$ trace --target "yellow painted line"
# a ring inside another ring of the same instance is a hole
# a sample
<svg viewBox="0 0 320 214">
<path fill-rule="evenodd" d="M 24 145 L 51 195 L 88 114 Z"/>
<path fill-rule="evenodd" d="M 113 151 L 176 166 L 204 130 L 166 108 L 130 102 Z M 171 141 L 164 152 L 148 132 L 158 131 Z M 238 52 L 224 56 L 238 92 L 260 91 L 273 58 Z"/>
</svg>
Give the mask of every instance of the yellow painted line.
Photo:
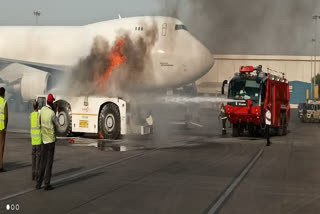
<svg viewBox="0 0 320 214">
<path fill-rule="evenodd" d="M 81 116 L 98 116 L 98 114 L 93 114 L 79 113 L 72 113 L 72 115 Z"/>
</svg>

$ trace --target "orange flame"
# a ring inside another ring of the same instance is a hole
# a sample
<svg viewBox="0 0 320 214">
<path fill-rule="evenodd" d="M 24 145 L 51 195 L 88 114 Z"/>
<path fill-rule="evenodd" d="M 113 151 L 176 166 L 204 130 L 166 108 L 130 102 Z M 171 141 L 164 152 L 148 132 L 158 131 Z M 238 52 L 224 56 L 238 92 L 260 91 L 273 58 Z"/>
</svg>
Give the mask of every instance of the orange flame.
<svg viewBox="0 0 320 214">
<path fill-rule="evenodd" d="M 124 41 L 125 42 L 123 38 L 121 38 L 117 40 L 114 46 L 111 51 L 110 55 L 108 57 L 109 62 L 109 66 L 106 70 L 99 78 L 97 83 L 100 90 L 101 91 L 103 90 L 104 86 L 104 85 L 108 80 L 114 69 L 121 65 L 122 63 L 126 62 L 127 59 L 123 52 L 124 45 Z"/>
<path fill-rule="evenodd" d="M 100 139 L 104 139 L 104 137 L 101 132 L 98 132 L 98 138 Z"/>
</svg>

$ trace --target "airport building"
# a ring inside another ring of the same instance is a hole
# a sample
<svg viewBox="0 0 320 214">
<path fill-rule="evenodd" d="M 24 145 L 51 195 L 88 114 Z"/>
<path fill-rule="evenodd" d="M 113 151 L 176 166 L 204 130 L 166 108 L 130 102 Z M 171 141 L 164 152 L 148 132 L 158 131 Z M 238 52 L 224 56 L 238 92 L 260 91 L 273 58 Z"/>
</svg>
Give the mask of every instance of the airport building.
<svg viewBox="0 0 320 214">
<path fill-rule="evenodd" d="M 268 68 L 279 72 L 284 73 L 289 82 L 290 86 L 291 104 L 297 104 L 305 101 L 310 91 L 311 83 L 311 77 L 314 76 L 314 56 L 300 56 L 254 55 L 214 55 L 215 60 L 215 64 L 211 70 L 197 82 L 197 88 L 199 93 L 212 94 L 220 94 L 222 84 L 223 80 L 230 80 L 234 75 L 234 73 L 239 71 L 240 66 L 247 65 L 257 66 L 258 65 L 262 65 L 263 71 L 267 72 Z M 320 57 L 317 57 L 316 66 L 318 71 L 320 68 Z"/>
</svg>

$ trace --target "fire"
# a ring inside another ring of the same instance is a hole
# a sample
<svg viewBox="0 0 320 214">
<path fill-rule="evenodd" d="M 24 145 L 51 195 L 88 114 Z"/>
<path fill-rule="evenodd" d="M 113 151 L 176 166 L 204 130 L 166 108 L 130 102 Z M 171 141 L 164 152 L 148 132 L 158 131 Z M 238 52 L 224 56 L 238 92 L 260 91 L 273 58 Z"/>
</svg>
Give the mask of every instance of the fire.
<svg viewBox="0 0 320 214">
<path fill-rule="evenodd" d="M 100 139 L 104 139 L 104 137 L 100 131 L 98 134 L 98 138 Z"/>
<path fill-rule="evenodd" d="M 109 63 L 109 65 L 105 72 L 98 78 L 98 82 L 97 83 L 100 90 L 101 91 L 103 90 L 104 86 L 104 85 L 108 80 L 114 69 L 115 69 L 126 61 L 127 59 L 123 52 L 125 42 L 123 38 L 121 38 L 117 40 L 108 57 Z"/>
</svg>

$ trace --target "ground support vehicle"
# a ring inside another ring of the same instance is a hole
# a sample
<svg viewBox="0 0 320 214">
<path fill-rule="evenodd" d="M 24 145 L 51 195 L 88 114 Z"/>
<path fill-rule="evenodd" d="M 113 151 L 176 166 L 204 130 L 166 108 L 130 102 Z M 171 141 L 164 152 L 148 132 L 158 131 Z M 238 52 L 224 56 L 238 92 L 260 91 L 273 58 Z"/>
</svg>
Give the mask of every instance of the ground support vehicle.
<svg viewBox="0 0 320 214">
<path fill-rule="evenodd" d="M 320 101 L 316 100 L 308 100 L 308 101 L 304 106 L 302 110 L 302 121 L 308 123 L 316 122 L 320 122 Z"/>
<path fill-rule="evenodd" d="M 107 97 L 84 96 L 78 97 L 74 97 L 56 96 L 56 99 L 54 103 L 54 108 L 58 120 L 59 126 L 56 131 L 58 136 L 69 136 L 86 133 L 91 134 L 98 134 L 99 138 L 110 139 L 119 139 L 121 136 L 131 134 L 139 134 L 144 135 L 152 133 L 153 123 L 152 116 L 150 115 L 146 118 L 141 118 L 140 115 L 130 108 L 130 102 L 120 98 L 114 97 L 113 98 Z M 46 96 L 37 96 L 38 103 L 40 108 L 46 104 Z"/>
</svg>

